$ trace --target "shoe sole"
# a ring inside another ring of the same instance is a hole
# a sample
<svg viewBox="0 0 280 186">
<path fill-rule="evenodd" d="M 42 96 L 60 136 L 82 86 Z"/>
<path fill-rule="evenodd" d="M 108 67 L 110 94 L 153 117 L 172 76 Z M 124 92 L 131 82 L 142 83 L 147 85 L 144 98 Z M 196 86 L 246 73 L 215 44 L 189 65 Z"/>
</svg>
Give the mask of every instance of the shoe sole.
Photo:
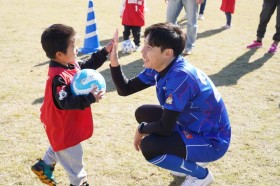
<svg viewBox="0 0 280 186">
<path fill-rule="evenodd" d="M 44 174 L 42 170 L 38 171 L 39 170 L 35 170 L 32 166 L 31 170 L 37 175 L 41 182 L 50 186 L 56 186 L 56 183 L 52 180 L 51 180 L 45 175 Z"/>
<path fill-rule="evenodd" d="M 246 47 L 249 49 L 255 49 L 262 48 L 262 46 L 258 46 L 254 47 Z"/>
</svg>

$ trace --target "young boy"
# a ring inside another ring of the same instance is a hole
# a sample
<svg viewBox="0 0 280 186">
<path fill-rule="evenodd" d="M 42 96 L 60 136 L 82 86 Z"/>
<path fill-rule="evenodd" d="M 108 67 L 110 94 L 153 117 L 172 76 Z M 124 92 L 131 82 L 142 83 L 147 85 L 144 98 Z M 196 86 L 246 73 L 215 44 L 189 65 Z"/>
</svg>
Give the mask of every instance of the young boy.
<svg viewBox="0 0 280 186">
<path fill-rule="evenodd" d="M 141 31 L 141 27 L 145 25 L 145 19 L 144 15 L 145 7 L 145 0 L 123 0 L 121 9 L 120 14 L 121 19 L 122 17 L 122 24 L 124 27 L 123 35 L 123 39 L 124 41 L 128 40 L 130 35 L 130 31 L 132 31 L 133 39 L 134 37 L 134 42 L 136 47 L 136 51 L 140 49 L 140 41 Z"/>
<path fill-rule="evenodd" d="M 108 53 L 112 50 L 113 41 L 109 42 L 107 46 L 91 55 L 90 59 L 86 61 L 78 62 L 76 60 L 77 49 L 75 45 L 76 39 L 76 32 L 72 27 L 61 24 L 54 24 L 46 29 L 41 36 L 41 44 L 47 56 L 50 60 L 48 73 L 48 77 L 46 83 L 44 101 L 42 105 L 40 118 L 44 126 L 50 145 L 42 159 L 39 159 L 31 168 L 34 173 L 39 177 L 41 182 L 50 185 L 56 185 L 53 173 L 55 164 L 59 162 L 67 173 L 70 181 L 70 185 L 74 186 L 87 186 L 87 174 L 84 169 L 83 160 L 83 151 L 81 142 L 91 137 L 93 130 L 93 122 L 90 104 L 101 101 L 104 92 L 101 91 L 97 92 L 94 90 L 87 95 L 73 96 L 70 90 L 70 83 L 74 75 L 80 70 L 86 68 L 97 69 L 106 61 Z"/>
<path fill-rule="evenodd" d="M 146 28 L 144 35 L 145 37 L 144 46 L 141 52 L 143 57 L 144 66 L 146 69 L 131 79 L 127 79 L 122 71 L 117 54 L 117 44 L 115 44 L 110 55 L 111 67 L 111 74 L 119 95 L 126 96 L 133 94 L 152 86 L 156 86 L 156 93 L 159 103 L 158 105 L 146 104 L 138 108 L 135 112 L 135 116 L 138 123 L 140 123 L 135 132 L 134 141 L 135 150 L 141 150 L 143 155 L 147 161 L 159 167 L 174 171 L 188 175 L 182 186 L 197 185 L 210 185 L 213 181 L 213 176 L 210 170 L 202 166 L 197 162 L 212 162 L 217 160 L 224 156 L 229 147 L 231 136 L 231 130 L 230 123 L 225 105 L 221 96 L 213 83 L 205 73 L 191 64 L 181 56 L 185 46 L 185 35 L 179 27 L 168 23 L 159 23 Z"/>
<path fill-rule="evenodd" d="M 223 26 L 221 27 L 224 29 L 230 29 L 231 27 L 232 14 L 234 13 L 235 7 L 235 0 L 222 0 L 222 3 L 220 9 L 221 11 L 225 12 L 226 18 L 226 24 Z"/>
</svg>

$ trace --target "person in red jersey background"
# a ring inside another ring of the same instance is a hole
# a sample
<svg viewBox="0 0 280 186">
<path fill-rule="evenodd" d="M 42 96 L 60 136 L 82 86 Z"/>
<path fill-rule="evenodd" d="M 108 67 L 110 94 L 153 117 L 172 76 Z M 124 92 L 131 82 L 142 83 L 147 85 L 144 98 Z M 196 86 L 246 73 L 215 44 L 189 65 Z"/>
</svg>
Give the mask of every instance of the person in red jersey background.
<svg viewBox="0 0 280 186">
<path fill-rule="evenodd" d="M 220 9 L 221 11 L 225 12 L 226 18 L 226 24 L 221 28 L 227 29 L 231 28 L 231 24 L 232 14 L 234 13 L 235 9 L 235 0 L 222 0 L 222 3 Z"/>
<path fill-rule="evenodd" d="M 129 39 L 130 34 L 132 31 L 133 39 L 133 40 L 136 46 L 136 50 L 139 49 L 140 45 L 141 29 L 145 24 L 145 18 L 144 13 L 146 9 L 146 5 L 145 0 L 123 0 L 120 13 L 120 17 L 122 18 L 122 24 L 124 27 L 123 35 L 123 39 L 124 41 Z"/>
</svg>

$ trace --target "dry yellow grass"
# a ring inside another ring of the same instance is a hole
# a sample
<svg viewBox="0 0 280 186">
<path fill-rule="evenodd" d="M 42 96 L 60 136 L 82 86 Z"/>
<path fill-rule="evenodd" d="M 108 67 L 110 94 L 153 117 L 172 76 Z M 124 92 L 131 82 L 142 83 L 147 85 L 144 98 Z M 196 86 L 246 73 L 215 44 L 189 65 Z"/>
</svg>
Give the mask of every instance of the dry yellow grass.
<svg viewBox="0 0 280 186">
<path fill-rule="evenodd" d="M 280 185 L 280 93 L 280 53 L 273 55 L 266 54 L 271 43 L 276 19 L 274 14 L 269 24 L 264 41 L 264 47 L 256 51 L 248 51 L 245 46 L 255 38 L 262 0 L 237 1 L 236 12 L 233 16 L 232 29 L 224 31 L 219 29 L 225 22 L 225 16 L 219 9 L 221 1 L 208 1 L 205 12 L 205 21 L 199 21 L 199 35 L 193 55 L 187 59 L 207 73 L 217 85 L 227 105 L 232 125 L 232 142 L 228 153 L 220 160 L 209 165 L 216 179 L 213 185 Z M 39 0 L 18 1 L 14 0 L 6 1 L 0 0 L 0 53 L 1 59 L 0 90 L 0 185 L 42 185 L 29 169 L 36 159 L 42 156 L 48 146 L 48 142 L 39 118 L 39 111 L 43 95 L 48 64 L 40 43 L 40 36 L 44 28 L 54 23 L 63 23 L 73 26 L 83 38 L 88 1 L 51 0 L 47 1 Z M 167 170 L 160 169 L 147 163 L 139 152 L 135 151 L 132 144 L 136 122 L 134 118 L 134 110 L 143 103 L 158 103 L 153 88 L 125 98 L 118 96 L 111 80 L 108 62 L 99 70 L 107 80 L 108 91 L 101 103 L 92 105 L 93 114 L 95 121 L 95 133 L 93 137 L 83 143 L 85 151 L 85 163 L 91 185 L 102 186 L 129 186 L 144 185 L 152 186 L 179 185 L 180 180 L 174 179 Z M 116 28 L 122 29 L 118 13 L 121 1 L 99 0 L 94 3 L 100 42 L 104 44 L 111 38 Z M 157 1 L 148 1 L 147 26 L 153 23 L 164 22 L 166 6 L 163 0 Z M 141 53 L 134 53 L 130 55 L 120 56 L 124 70 L 130 78 L 142 69 Z M 69 184 L 67 177 L 63 169 L 58 164 L 55 174 L 61 186 Z"/>
</svg>

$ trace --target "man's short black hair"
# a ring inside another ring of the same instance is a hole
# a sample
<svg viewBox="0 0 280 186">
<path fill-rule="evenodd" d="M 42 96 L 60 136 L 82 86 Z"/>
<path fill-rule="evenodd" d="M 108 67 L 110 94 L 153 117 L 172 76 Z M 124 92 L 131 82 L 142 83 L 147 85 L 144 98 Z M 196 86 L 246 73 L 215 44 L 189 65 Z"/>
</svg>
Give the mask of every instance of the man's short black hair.
<svg viewBox="0 0 280 186">
<path fill-rule="evenodd" d="M 174 56 L 179 56 L 183 51 L 185 47 L 186 41 L 186 37 L 184 33 L 182 31 L 179 26 L 169 23 L 156 23 L 158 24 L 154 24 L 149 27 L 145 29 L 144 35 L 146 38 L 149 34 L 149 39 L 148 44 L 152 46 L 160 47 L 162 51 L 169 48 L 169 49 L 173 49 L 174 53 Z"/>
<path fill-rule="evenodd" d="M 66 54 L 67 53 L 67 49 L 70 42 L 70 39 L 76 34 L 75 30 L 71 27 L 66 25 L 60 24 L 54 24 L 52 25 L 46 29 L 44 31 L 41 36 L 41 43 L 43 48 L 46 53 L 47 57 L 51 58 L 49 59 L 54 59 L 57 52 L 62 52 Z"/>
</svg>

